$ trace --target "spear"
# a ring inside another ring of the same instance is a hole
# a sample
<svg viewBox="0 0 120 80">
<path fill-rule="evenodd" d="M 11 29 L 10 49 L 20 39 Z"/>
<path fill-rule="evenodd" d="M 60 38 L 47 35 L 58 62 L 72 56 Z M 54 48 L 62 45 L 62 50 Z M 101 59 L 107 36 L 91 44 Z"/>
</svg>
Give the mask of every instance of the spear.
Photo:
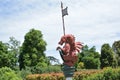
<svg viewBox="0 0 120 80">
<path fill-rule="evenodd" d="M 65 25 L 64 20 L 64 16 L 68 15 L 67 8 L 69 7 L 67 7 L 63 9 L 63 3 L 61 1 L 61 6 L 62 18 L 63 30 L 64 36 L 65 34 Z"/>
</svg>

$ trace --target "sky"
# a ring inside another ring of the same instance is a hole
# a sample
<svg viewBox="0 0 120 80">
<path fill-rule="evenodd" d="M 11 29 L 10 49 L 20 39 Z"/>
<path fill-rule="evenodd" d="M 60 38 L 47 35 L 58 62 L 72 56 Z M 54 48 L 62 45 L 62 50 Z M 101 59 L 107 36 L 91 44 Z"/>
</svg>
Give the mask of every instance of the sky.
<svg viewBox="0 0 120 80">
<path fill-rule="evenodd" d="M 61 13 L 61 1 L 63 2 L 63 5 L 64 9 L 67 5 L 68 9 L 68 16 L 64 16 L 65 22 L 66 35 L 67 34 L 72 34 L 75 36 L 76 40 L 84 43 L 84 45 L 88 45 L 89 47 L 96 46 L 96 50 L 100 52 L 101 45 L 105 43 L 110 43 L 108 44 L 112 45 L 114 41 L 120 40 L 120 0 L 6 0 L 0 0 L 0 41 L 4 42 L 5 43 L 9 41 L 9 37 L 13 37 L 22 43 L 23 43 L 25 34 L 31 29 L 33 28 L 42 31 L 43 37 L 43 38 L 47 43 L 47 49 L 45 52 L 47 56 L 53 56 L 57 58 L 61 61 L 62 61 L 58 52 L 57 50 L 56 52 L 56 47 L 58 46 L 58 42 L 63 34 L 62 22 Z"/>
</svg>

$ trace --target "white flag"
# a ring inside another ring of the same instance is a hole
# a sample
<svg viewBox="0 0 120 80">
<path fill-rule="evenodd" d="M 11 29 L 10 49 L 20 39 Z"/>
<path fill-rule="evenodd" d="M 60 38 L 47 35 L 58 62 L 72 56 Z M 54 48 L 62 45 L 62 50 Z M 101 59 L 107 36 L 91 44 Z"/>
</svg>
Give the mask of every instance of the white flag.
<svg viewBox="0 0 120 80">
<path fill-rule="evenodd" d="M 65 17 L 63 16 L 68 15 L 68 10 L 67 12 L 68 7 L 66 7 L 66 8 L 62 10 L 62 16 Z"/>
</svg>

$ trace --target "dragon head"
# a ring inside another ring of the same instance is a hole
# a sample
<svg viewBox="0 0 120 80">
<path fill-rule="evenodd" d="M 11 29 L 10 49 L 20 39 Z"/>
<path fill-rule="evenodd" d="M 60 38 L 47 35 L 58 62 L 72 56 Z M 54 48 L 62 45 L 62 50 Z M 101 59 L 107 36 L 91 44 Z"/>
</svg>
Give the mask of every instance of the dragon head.
<svg viewBox="0 0 120 80">
<path fill-rule="evenodd" d="M 75 38 L 74 35 L 70 34 L 68 34 L 63 36 L 62 36 L 58 44 L 63 45 L 63 43 L 67 43 L 71 44 L 75 42 Z"/>
</svg>

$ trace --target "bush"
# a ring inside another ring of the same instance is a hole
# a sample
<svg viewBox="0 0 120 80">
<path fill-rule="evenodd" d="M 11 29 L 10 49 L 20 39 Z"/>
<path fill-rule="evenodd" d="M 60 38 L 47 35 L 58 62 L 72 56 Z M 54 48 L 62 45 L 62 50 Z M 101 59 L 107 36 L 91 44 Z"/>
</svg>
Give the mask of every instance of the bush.
<svg viewBox="0 0 120 80">
<path fill-rule="evenodd" d="M 35 74 L 50 73 L 53 72 L 57 73 L 55 72 L 61 72 L 61 67 L 59 66 L 49 66 L 47 67 L 33 67 L 31 70 L 32 73 Z"/>
<path fill-rule="evenodd" d="M 104 74 L 105 80 L 116 80 L 120 79 L 119 77 L 119 73 L 120 69 L 114 69 L 110 67 L 108 67 L 104 69 Z"/>
<path fill-rule="evenodd" d="M 84 63 L 83 62 L 79 62 L 78 66 L 77 64 L 77 69 L 84 69 L 85 67 L 84 68 Z"/>
<path fill-rule="evenodd" d="M 113 74 L 112 76 L 113 72 L 112 68 L 108 67 L 104 69 L 104 75 L 103 75 L 105 78 L 105 80 L 112 80 Z"/>
<path fill-rule="evenodd" d="M 49 74 L 47 73 L 45 74 L 38 74 L 28 75 L 26 78 L 26 80 L 65 80 L 65 78 L 63 74 L 61 73 L 53 73 Z"/>
<path fill-rule="evenodd" d="M 82 70 L 78 72 L 75 72 L 74 77 L 73 75 L 73 80 L 120 80 L 120 68 L 115 68 L 115 69 L 108 67 L 106 68 L 105 68 L 101 70 Z M 47 73 L 45 74 L 40 74 L 28 75 L 26 78 L 26 80 L 65 80 L 65 78 L 63 74 L 64 73 L 53 73 L 49 74 Z"/>
<path fill-rule="evenodd" d="M 73 75 L 73 80 L 82 80 L 86 79 L 87 80 L 86 77 L 88 77 L 93 74 L 102 72 L 99 70 L 82 70 L 78 72 L 75 72 L 74 77 Z"/>
<path fill-rule="evenodd" d="M 100 67 L 100 63 L 99 58 L 95 58 L 94 60 L 94 57 L 85 57 L 81 60 L 83 60 L 85 68 L 88 69 L 99 69 Z"/>
<path fill-rule="evenodd" d="M 4 67 L 0 68 L 0 80 L 22 80 L 22 78 L 18 76 L 15 72 L 16 71 L 14 71 L 7 67 Z"/>
<path fill-rule="evenodd" d="M 120 72 L 120 68 L 116 69 L 110 68 L 112 67 L 106 67 L 108 68 L 103 68 L 105 69 L 101 70 L 101 72 L 97 73 L 91 75 L 86 78 L 82 79 L 85 80 L 119 80 L 120 78 L 120 74 L 119 76 Z"/>
<path fill-rule="evenodd" d="M 30 67 L 26 67 L 26 69 L 22 69 L 20 72 L 18 69 L 17 74 L 22 77 L 23 80 L 25 80 L 26 76 L 32 74 L 31 72 L 31 68 Z"/>
</svg>

